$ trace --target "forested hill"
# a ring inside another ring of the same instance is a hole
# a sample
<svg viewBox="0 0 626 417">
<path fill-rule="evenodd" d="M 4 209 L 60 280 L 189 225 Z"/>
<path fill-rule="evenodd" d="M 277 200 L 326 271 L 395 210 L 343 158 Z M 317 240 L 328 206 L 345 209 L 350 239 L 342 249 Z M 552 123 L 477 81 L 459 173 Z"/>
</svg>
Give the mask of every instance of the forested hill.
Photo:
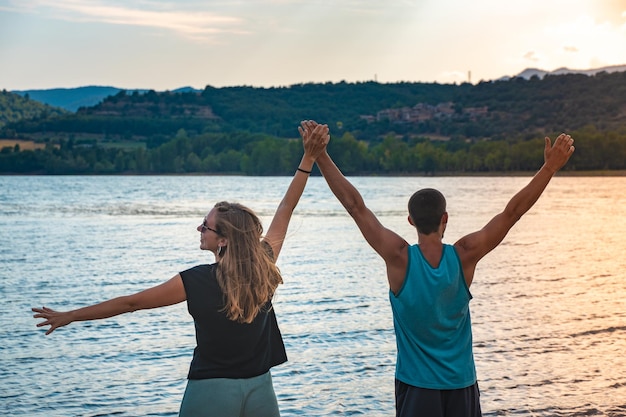
<svg viewBox="0 0 626 417">
<path fill-rule="evenodd" d="M 34 161 L 28 170 L 16 162 L 25 155 L 10 155 L 6 150 L 4 172 L 73 172 L 88 173 L 115 172 L 222 172 L 256 174 L 281 174 L 290 172 L 299 157 L 300 147 L 288 140 L 296 137 L 299 120 L 312 119 L 329 124 L 333 137 L 330 148 L 344 161 L 343 168 L 350 173 L 417 173 L 534 170 L 540 164 L 542 149 L 535 144 L 545 135 L 553 136 L 563 131 L 575 134 L 578 151 L 569 169 L 626 169 L 626 71 L 589 76 L 578 74 L 557 75 L 462 85 L 415 83 L 382 84 L 373 82 L 353 83 L 302 84 L 278 88 L 231 87 L 221 88 L 206 87 L 202 92 L 120 92 L 95 106 L 80 108 L 76 113 L 22 120 L 7 124 L 0 134 L 4 138 L 32 139 L 50 144 L 48 152 L 70 152 L 61 158 L 75 158 L 58 164 L 52 169 Z M 80 153 L 93 153 L 87 158 Z"/>
<path fill-rule="evenodd" d="M 369 140 L 392 131 L 402 134 L 422 134 L 466 137 L 472 139 L 488 138 L 497 139 L 507 135 L 532 134 L 580 128 L 588 124 L 601 124 L 603 128 L 613 128 L 626 121 L 626 72 L 591 76 L 571 74 L 526 80 L 521 78 L 505 81 L 484 82 L 477 85 L 466 85 L 412 83 L 380 84 L 374 82 L 352 83 L 303 84 L 277 88 L 232 87 L 220 88 L 206 87 L 201 93 L 139 92 L 128 94 L 123 91 L 92 107 L 80 108 L 75 114 L 33 122 L 27 121 L 7 127 L 21 134 L 35 134 L 41 131 L 58 132 L 136 136 L 142 139 L 155 134 L 172 135 L 182 128 L 189 132 L 218 131 L 246 131 L 284 137 L 294 137 L 296 124 L 302 119 L 311 118 L 345 130 L 359 134 L 359 138 Z M 448 103 L 454 112 L 429 108 Z M 422 109 L 413 109 L 418 104 Z"/>
<path fill-rule="evenodd" d="M 6 124 L 19 121 L 25 119 L 45 119 L 68 113 L 67 111 L 44 104 L 38 101 L 33 100 L 28 96 L 22 96 L 2 90 L 0 93 L 0 128 Z"/>
</svg>

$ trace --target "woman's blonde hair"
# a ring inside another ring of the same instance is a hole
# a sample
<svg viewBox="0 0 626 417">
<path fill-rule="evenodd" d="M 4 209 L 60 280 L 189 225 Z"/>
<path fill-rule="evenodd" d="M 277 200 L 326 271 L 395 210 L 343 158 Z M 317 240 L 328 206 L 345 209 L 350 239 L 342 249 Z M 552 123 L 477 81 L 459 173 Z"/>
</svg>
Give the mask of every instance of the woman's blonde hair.
<svg viewBox="0 0 626 417">
<path fill-rule="evenodd" d="M 279 269 L 275 265 L 270 246 L 262 243 L 263 228 L 259 219 L 253 211 L 239 203 L 218 202 L 216 206 L 215 226 L 220 235 L 228 240 L 227 246 L 222 249 L 217 268 L 217 280 L 225 296 L 225 305 L 224 310 L 230 320 L 244 323 L 251 323 L 256 316 L 272 297 L 278 285 L 283 282 Z"/>
</svg>

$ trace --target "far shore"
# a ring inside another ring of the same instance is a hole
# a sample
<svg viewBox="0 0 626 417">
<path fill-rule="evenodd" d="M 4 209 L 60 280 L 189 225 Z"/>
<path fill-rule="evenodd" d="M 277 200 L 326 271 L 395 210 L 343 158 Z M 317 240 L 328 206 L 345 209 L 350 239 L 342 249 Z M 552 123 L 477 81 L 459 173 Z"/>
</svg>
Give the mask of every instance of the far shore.
<svg viewBox="0 0 626 417">
<path fill-rule="evenodd" d="M 466 177 L 470 176 L 481 177 L 500 177 L 523 176 L 535 175 L 536 171 L 515 171 L 509 172 L 503 171 L 505 172 L 465 172 L 443 173 L 438 173 L 430 176 L 451 176 Z M 585 171 L 563 170 L 556 173 L 556 176 L 568 176 L 591 177 L 619 177 L 626 176 L 626 170 L 591 170 Z"/>
<path fill-rule="evenodd" d="M 289 177 L 292 175 L 259 175 L 251 176 L 241 173 L 218 173 L 192 172 L 190 173 L 96 173 L 74 174 L 56 174 L 34 173 L 0 173 L 0 176 L 109 176 L 143 176 L 147 177 L 154 176 L 168 176 L 172 177 L 197 176 L 218 177 L 216 176 L 237 177 Z M 438 172 L 434 174 L 412 173 L 396 173 L 392 174 L 384 173 L 368 173 L 346 174 L 347 177 L 440 177 L 527 177 L 535 175 L 536 171 L 516 171 L 512 172 Z M 587 171 L 560 171 L 555 175 L 558 177 L 626 177 L 626 170 L 591 170 Z M 315 177 L 320 177 L 319 173 L 315 172 L 310 176 Z"/>
</svg>

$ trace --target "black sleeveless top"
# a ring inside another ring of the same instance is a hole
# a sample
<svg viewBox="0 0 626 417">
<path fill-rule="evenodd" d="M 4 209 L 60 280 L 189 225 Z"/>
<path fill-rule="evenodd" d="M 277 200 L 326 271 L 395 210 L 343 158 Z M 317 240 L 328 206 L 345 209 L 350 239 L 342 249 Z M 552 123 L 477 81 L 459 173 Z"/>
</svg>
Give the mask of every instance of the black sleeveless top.
<svg viewBox="0 0 626 417">
<path fill-rule="evenodd" d="M 180 273 L 186 291 L 188 311 L 194 319 L 197 345 L 194 352 L 188 376 L 189 379 L 230 378 L 248 378 L 264 374 L 272 367 L 287 361 L 286 353 L 271 301 L 266 304 L 251 323 L 241 323 L 228 319 L 226 312 L 221 311 L 224 306 L 224 296 L 216 278 L 217 264 L 196 266 Z"/>
</svg>

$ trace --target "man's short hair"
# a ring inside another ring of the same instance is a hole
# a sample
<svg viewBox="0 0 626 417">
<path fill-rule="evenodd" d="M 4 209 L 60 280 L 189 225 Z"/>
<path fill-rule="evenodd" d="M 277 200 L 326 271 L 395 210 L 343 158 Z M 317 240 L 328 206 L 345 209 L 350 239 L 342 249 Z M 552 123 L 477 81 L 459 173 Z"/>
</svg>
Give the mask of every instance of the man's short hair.
<svg viewBox="0 0 626 417">
<path fill-rule="evenodd" d="M 408 207 L 409 215 L 413 223 L 419 232 L 423 234 L 430 234 L 438 230 L 443 215 L 446 211 L 446 200 L 442 193 L 435 189 L 429 188 L 425 188 L 414 193 L 409 200 Z"/>
</svg>

